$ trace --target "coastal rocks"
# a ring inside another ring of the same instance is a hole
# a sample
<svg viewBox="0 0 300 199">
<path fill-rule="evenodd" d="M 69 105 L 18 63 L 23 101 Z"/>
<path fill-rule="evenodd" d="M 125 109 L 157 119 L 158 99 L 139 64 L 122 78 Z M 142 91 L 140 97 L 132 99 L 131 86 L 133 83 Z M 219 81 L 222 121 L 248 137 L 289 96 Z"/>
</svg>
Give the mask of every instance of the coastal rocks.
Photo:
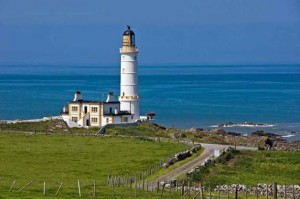
<svg viewBox="0 0 300 199">
<path fill-rule="evenodd" d="M 280 138 L 281 136 L 277 134 L 264 132 L 265 131 L 257 131 L 252 133 L 251 134 L 251 135 L 258 136 L 263 136 L 271 138 Z"/>
<path fill-rule="evenodd" d="M 241 123 L 227 122 L 229 123 L 225 123 L 217 125 L 219 127 L 271 127 L 274 125 L 261 123 L 245 122 Z"/>
<path fill-rule="evenodd" d="M 222 135 L 226 135 L 226 131 L 224 129 L 220 128 L 215 128 L 209 131 L 209 132 L 213 134 Z"/>
<path fill-rule="evenodd" d="M 174 155 L 175 156 L 170 159 L 166 161 L 168 162 L 163 163 L 163 167 L 166 168 L 167 168 L 177 162 L 185 159 L 188 157 L 192 156 L 193 153 L 195 153 L 201 149 L 201 145 L 199 144 L 194 146 L 189 150 L 185 150 L 187 151 L 180 152 Z"/>
</svg>

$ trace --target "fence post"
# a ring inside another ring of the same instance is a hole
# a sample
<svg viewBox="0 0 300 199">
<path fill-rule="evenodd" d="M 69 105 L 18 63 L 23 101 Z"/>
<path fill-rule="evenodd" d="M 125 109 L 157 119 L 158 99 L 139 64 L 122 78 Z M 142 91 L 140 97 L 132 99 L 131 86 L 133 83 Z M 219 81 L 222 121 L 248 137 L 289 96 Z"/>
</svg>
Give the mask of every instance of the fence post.
<svg viewBox="0 0 300 199">
<path fill-rule="evenodd" d="M 57 190 L 55 195 L 59 195 L 58 194 L 62 186 L 63 182 L 64 181 L 62 181 L 58 189 L 59 190 Z"/>
<path fill-rule="evenodd" d="M 188 192 L 190 196 L 190 179 L 188 182 Z"/>
<path fill-rule="evenodd" d="M 258 185 L 256 185 L 256 199 L 258 199 Z"/>
<path fill-rule="evenodd" d="M 201 191 L 201 193 L 202 199 L 204 199 L 205 195 L 204 197 L 204 189 L 201 185 L 200 183 Z"/>
<path fill-rule="evenodd" d="M 274 183 L 274 199 L 277 199 L 277 183 Z"/>
<path fill-rule="evenodd" d="M 181 196 L 185 195 L 184 194 L 184 182 L 183 180 L 182 185 Z"/>
<path fill-rule="evenodd" d="M 147 186 L 146 184 L 147 188 L 147 192 L 148 191 L 149 185 L 149 181 L 147 181 Z"/>
<path fill-rule="evenodd" d="M 238 189 L 236 184 L 235 191 L 235 199 L 238 199 Z"/>
<path fill-rule="evenodd" d="M 135 198 L 137 198 L 137 182 L 136 180 L 135 187 Z"/>
<path fill-rule="evenodd" d="M 80 183 L 80 182 L 78 179 L 78 191 L 80 198 L 81 196 Z"/>
<path fill-rule="evenodd" d="M 292 199 L 295 199 L 295 194 L 294 183 L 292 186 Z"/>
<path fill-rule="evenodd" d="M 286 194 L 287 190 L 286 185 L 284 185 L 284 198 L 287 199 L 287 192 Z"/>
<path fill-rule="evenodd" d="M 10 193 L 12 189 L 15 184 L 16 180 L 14 180 L 9 190 Z"/>
<path fill-rule="evenodd" d="M 114 197 L 114 181 L 112 181 L 112 197 Z"/>
<path fill-rule="evenodd" d="M 268 183 L 267 185 L 266 194 L 267 199 L 268 199 L 269 193 L 268 189 L 269 187 Z"/>
<path fill-rule="evenodd" d="M 161 198 L 162 198 L 165 187 L 165 185 L 163 185 L 161 194 Z"/>
<path fill-rule="evenodd" d="M 30 185 L 33 181 L 34 180 L 31 181 L 19 190 L 19 192 L 23 190 Z"/>
<path fill-rule="evenodd" d="M 227 187 L 227 199 L 229 199 L 229 184 Z"/>
<path fill-rule="evenodd" d="M 94 185 L 93 194 L 93 198 L 95 198 L 96 194 L 96 181 L 94 179 Z"/>
<path fill-rule="evenodd" d="M 157 185 L 157 194 L 159 191 L 159 185 L 160 185 L 158 180 Z"/>
<path fill-rule="evenodd" d="M 44 180 L 43 193 L 45 196 L 46 194 L 46 182 Z"/>
</svg>

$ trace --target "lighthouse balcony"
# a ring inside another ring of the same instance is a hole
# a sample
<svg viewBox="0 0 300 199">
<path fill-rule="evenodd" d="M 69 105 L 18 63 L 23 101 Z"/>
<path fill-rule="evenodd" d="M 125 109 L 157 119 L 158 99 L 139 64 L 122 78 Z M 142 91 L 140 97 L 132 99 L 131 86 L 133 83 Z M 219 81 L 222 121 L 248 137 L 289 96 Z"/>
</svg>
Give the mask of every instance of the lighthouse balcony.
<svg viewBox="0 0 300 199">
<path fill-rule="evenodd" d="M 120 53 L 138 53 L 139 52 L 137 48 L 134 46 L 122 46 L 124 47 L 120 48 Z"/>
<path fill-rule="evenodd" d="M 128 100 L 133 99 L 139 99 L 139 96 L 119 96 L 119 99 L 130 99 Z"/>
</svg>

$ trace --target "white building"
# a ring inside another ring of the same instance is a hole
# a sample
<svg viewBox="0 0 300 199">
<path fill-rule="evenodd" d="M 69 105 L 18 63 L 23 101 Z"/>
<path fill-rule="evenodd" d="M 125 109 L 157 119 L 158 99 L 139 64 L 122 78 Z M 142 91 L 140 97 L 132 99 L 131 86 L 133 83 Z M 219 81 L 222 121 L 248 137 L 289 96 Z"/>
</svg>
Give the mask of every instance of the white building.
<svg viewBox="0 0 300 199">
<path fill-rule="evenodd" d="M 76 91 L 73 102 L 72 100 L 64 107 L 61 115 L 64 121 L 71 127 L 88 127 L 92 126 L 99 127 L 109 124 L 133 123 L 141 120 L 152 120 L 154 115 L 152 112 L 150 115 L 140 117 L 140 112 L 139 107 L 140 99 L 138 93 L 138 82 L 137 59 L 138 50 L 135 44 L 135 35 L 128 25 L 128 29 L 123 34 L 123 38 L 122 47 L 120 48 L 121 60 L 120 79 L 121 77 L 120 86 L 120 95 L 117 101 L 116 101 L 112 92 L 108 93 L 107 100 L 105 101 L 97 101 L 83 100 L 83 98 L 80 91 Z"/>
</svg>

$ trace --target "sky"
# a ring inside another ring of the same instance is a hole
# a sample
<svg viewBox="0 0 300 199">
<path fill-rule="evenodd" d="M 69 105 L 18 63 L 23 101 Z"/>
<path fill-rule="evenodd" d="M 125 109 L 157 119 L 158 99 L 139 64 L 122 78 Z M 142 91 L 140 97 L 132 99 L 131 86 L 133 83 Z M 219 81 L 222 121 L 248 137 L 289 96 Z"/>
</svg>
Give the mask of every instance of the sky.
<svg viewBox="0 0 300 199">
<path fill-rule="evenodd" d="M 153 0 L 149 1 L 133 0 L 112 0 L 108 1 L 94 0 L 0 0 L 0 65 L 36 64 L 55 65 L 67 64 L 72 65 L 118 65 L 120 60 L 119 49 L 121 45 L 122 34 L 126 29 L 126 25 L 130 24 L 136 35 L 136 42 L 140 52 L 139 57 L 139 63 L 145 65 L 168 65 L 172 64 L 181 65 L 187 64 L 198 65 L 208 65 L 271 64 L 300 64 L 300 0 L 253 0 L 249 1 L 241 0 Z"/>
</svg>

